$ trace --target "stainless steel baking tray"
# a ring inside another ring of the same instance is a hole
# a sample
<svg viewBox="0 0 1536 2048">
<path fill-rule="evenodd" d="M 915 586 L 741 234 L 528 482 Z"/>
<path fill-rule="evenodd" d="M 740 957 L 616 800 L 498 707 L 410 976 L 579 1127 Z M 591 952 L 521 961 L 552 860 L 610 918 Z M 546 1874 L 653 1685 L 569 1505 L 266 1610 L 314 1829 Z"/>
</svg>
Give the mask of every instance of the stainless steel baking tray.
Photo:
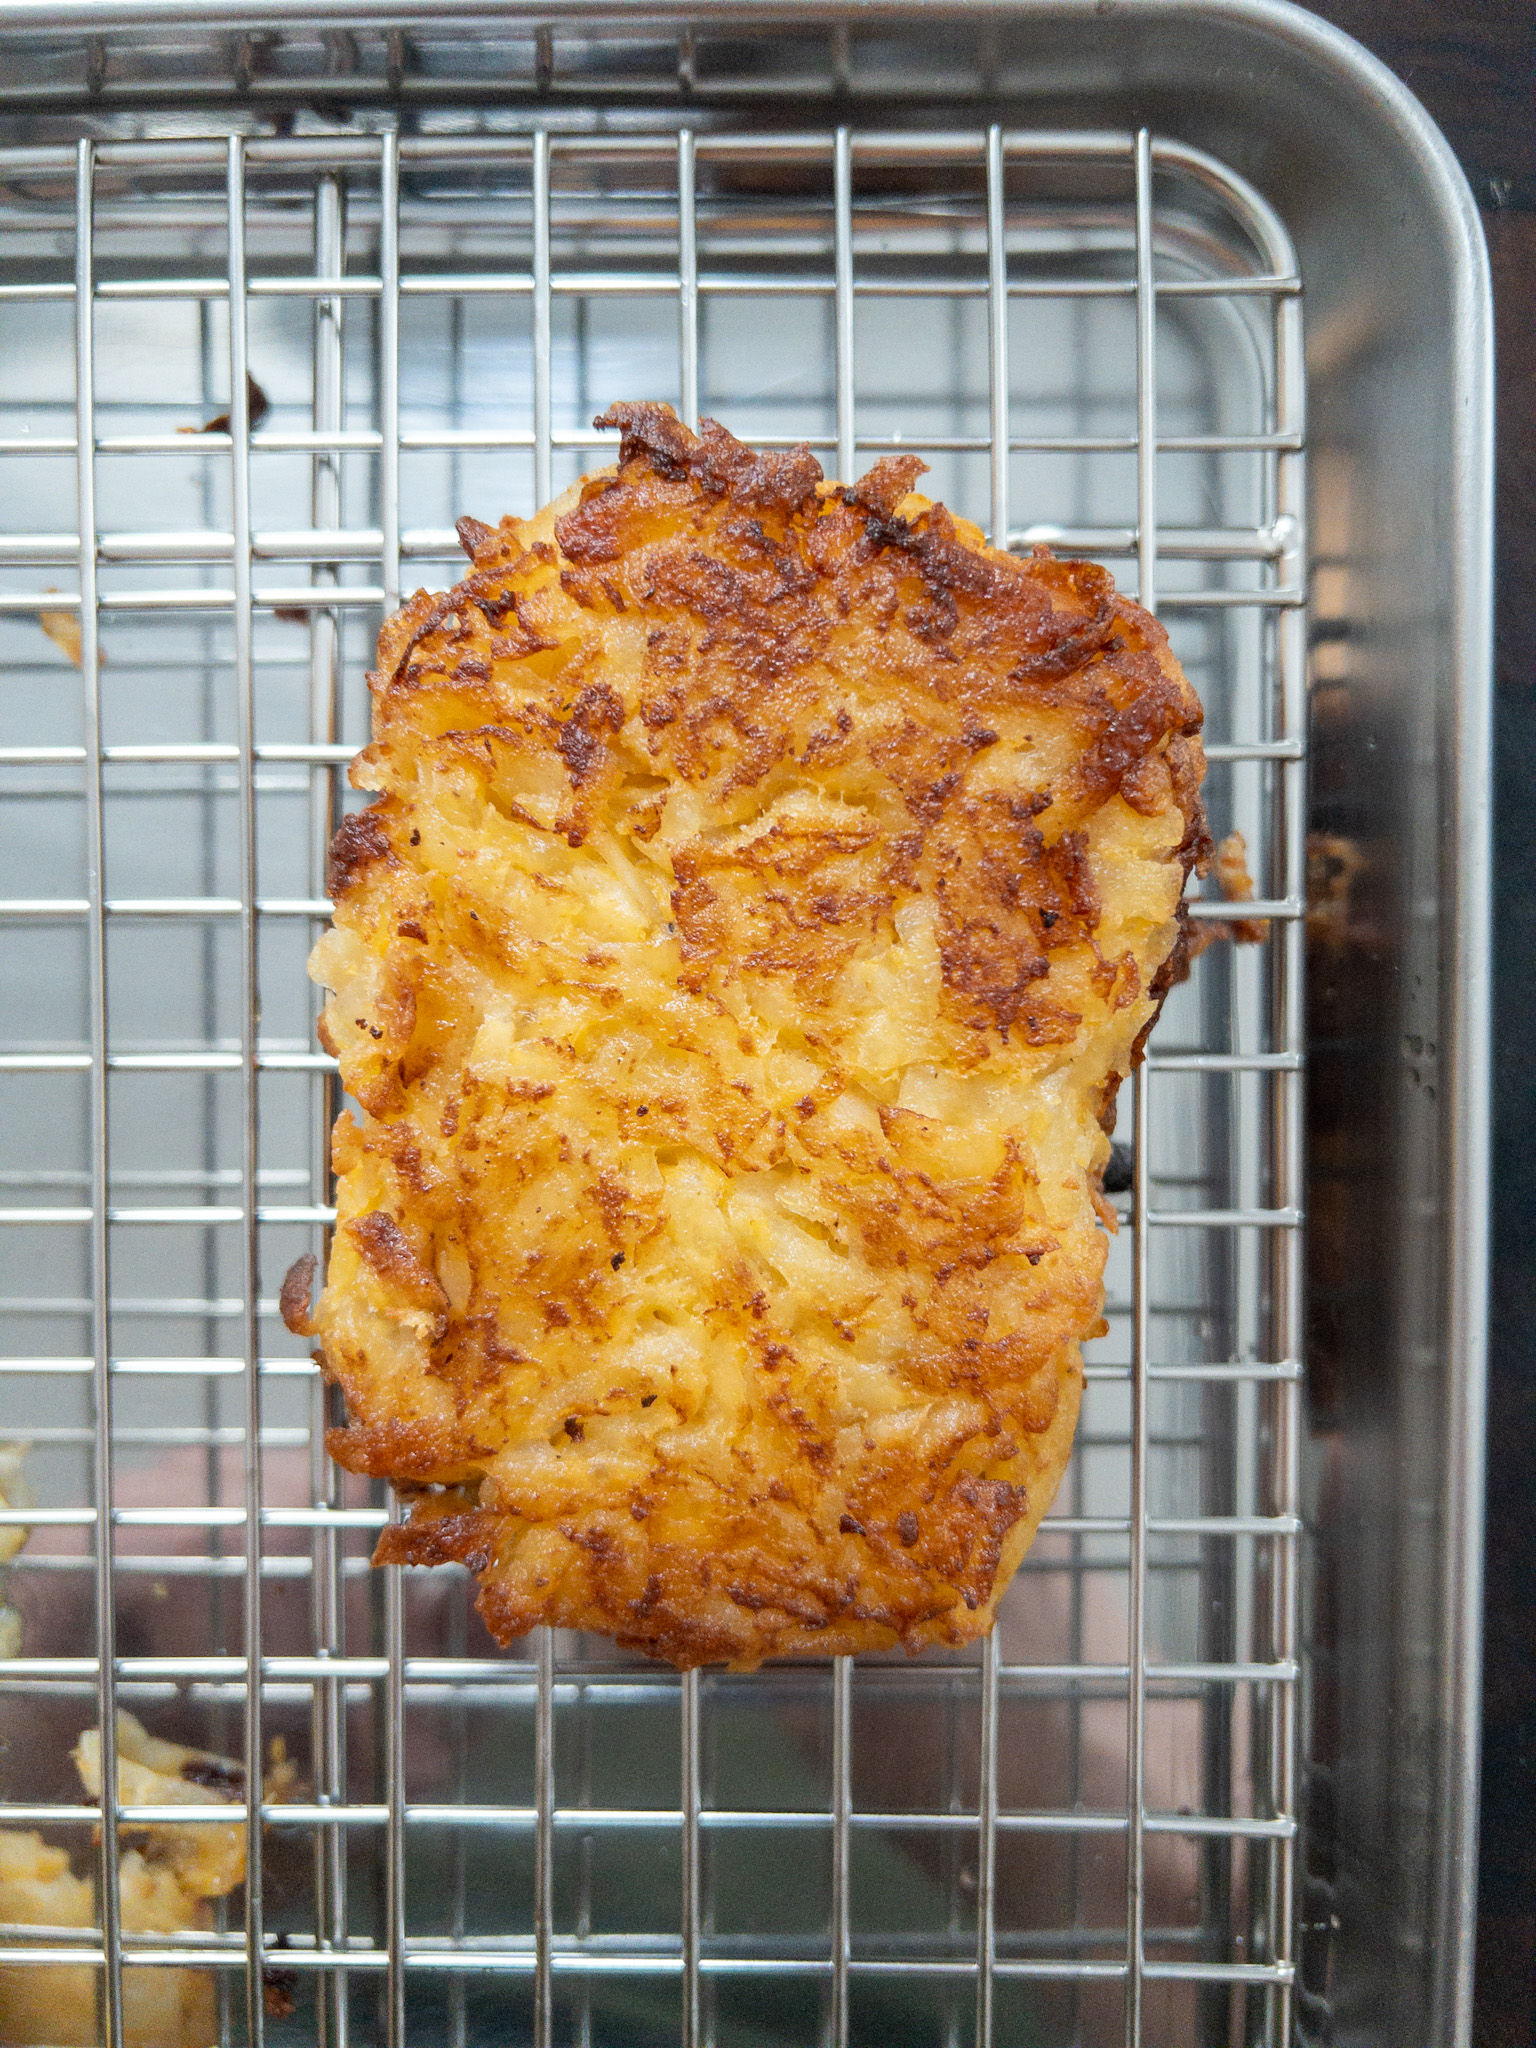
<svg viewBox="0 0 1536 2048">
<path fill-rule="evenodd" d="M 1490 345 L 1485 264 L 1469 193 L 1422 111 L 1361 51 L 1298 10 L 1237 0 L 1084 5 L 645 7 L 72 6 L 0 5 L 0 1437 L 30 1440 L 29 1541 L 8 1576 L 23 1635 L 0 1669 L 0 1827 L 44 1830 L 83 1874 L 111 1872 L 133 1809 L 85 1799 L 67 1753 L 115 1708 L 258 1769 L 281 1737 L 299 1773 L 250 1828 L 251 1881 L 188 1933 L 122 1928 L 107 1883 L 98 1928 L 0 1927 L 0 1981 L 99 1997 L 103 2039 L 151 1972 L 209 1971 L 226 2040 L 789 2044 L 1467 2041 L 1475 1817 L 1485 1213 Z M 273 1313 L 279 1276 L 326 1228 L 325 1130 L 336 1101 L 303 973 L 381 606 L 453 572 L 453 517 L 526 508 L 605 453 L 592 413 L 632 395 L 662 395 L 766 442 L 808 437 L 841 475 L 895 444 L 925 453 L 937 492 L 1008 540 L 1098 554 L 1160 611 L 1208 706 L 1214 822 L 1246 833 L 1267 941 L 1209 950 L 1169 1005 L 1124 1124 L 1137 1162 L 1072 1473 L 984 1653 L 680 1679 L 573 1637 L 494 1650 L 457 1575 L 370 1574 L 365 1561 L 387 1503 L 325 1462 L 326 1390 Z"/>
</svg>

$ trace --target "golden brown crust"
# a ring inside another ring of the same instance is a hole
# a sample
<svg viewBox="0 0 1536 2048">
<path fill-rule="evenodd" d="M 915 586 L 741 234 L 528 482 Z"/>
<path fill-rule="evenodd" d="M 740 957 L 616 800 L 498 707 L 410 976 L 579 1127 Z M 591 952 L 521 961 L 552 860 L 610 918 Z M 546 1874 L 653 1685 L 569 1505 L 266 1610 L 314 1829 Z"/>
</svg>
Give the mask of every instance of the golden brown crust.
<svg viewBox="0 0 1536 2048">
<path fill-rule="evenodd" d="M 352 771 L 379 799 L 338 833 L 331 876 L 337 916 L 311 967 L 334 991 L 322 1024 L 364 1117 L 338 1123 L 339 1224 L 315 1327 L 352 1419 L 330 1442 L 341 1462 L 410 1487 L 408 1518 L 379 1547 L 384 1560 L 470 1563 L 490 1627 L 505 1639 L 541 1622 L 598 1630 L 679 1664 L 964 1641 L 983 1631 L 1066 1463 L 1081 1384 L 1077 1344 L 1099 1326 L 1105 1242 L 1094 1209 L 1115 1085 L 1156 1013 L 1187 869 L 1204 853 L 1198 706 L 1157 625 L 1092 564 L 1011 558 L 912 490 L 916 459 L 884 461 L 853 487 L 826 486 L 808 450 L 757 455 L 710 422 L 696 438 L 664 407 L 631 405 L 603 417 L 622 431 L 621 461 L 530 521 L 460 522 L 472 572 L 449 593 L 416 595 L 381 633 L 372 741 Z"/>
</svg>

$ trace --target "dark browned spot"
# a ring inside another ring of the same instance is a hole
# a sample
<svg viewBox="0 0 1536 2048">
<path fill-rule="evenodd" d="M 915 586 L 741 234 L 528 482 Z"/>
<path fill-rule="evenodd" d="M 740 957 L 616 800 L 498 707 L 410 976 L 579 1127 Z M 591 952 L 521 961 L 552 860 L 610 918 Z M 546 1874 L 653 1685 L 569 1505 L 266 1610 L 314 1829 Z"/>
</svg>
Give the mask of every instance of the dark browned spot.
<svg viewBox="0 0 1536 2048">
<path fill-rule="evenodd" d="M 327 893 L 333 902 L 340 902 L 371 862 L 393 859 L 391 846 L 376 805 L 345 815 L 333 838 L 327 862 Z"/>
<path fill-rule="evenodd" d="M 245 1785 L 245 1771 L 238 1764 L 211 1756 L 195 1756 L 187 1759 L 180 1767 L 179 1775 L 186 1781 L 216 1792 L 232 1802 L 243 1797 Z"/>
<path fill-rule="evenodd" d="M 624 721 L 623 704 L 606 684 L 590 685 L 581 692 L 555 743 L 570 775 L 573 785 L 578 787 L 594 774 L 604 752 L 602 733 L 618 733 Z"/>
</svg>

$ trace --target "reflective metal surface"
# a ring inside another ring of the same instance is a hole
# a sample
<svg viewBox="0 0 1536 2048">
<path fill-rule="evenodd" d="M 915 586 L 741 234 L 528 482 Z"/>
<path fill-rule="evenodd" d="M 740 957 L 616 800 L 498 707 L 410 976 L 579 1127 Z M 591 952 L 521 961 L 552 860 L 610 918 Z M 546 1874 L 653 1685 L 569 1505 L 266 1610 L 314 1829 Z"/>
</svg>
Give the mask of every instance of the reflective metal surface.
<svg viewBox="0 0 1536 2048">
<path fill-rule="evenodd" d="M 25 1634 L 0 1676 L 0 1827 L 43 1827 L 87 1870 L 93 1820 L 66 1754 L 119 1701 L 160 1732 L 241 1757 L 253 1782 L 278 1735 L 301 1774 L 249 1832 L 250 1882 L 193 1938 L 0 1930 L 0 1971 L 96 1956 L 105 2028 L 117 2028 L 123 1964 L 213 1967 L 228 2038 L 766 2042 L 1466 2040 L 1475 1759 L 1486 1064 L 1488 329 L 1476 219 L 1444 148 L 1400 89 L 1344 40 L 1292 9 L 1145 5 L 760 11 L 696 8 L 682 31 L 631 9 L 401 13 L 184 10 L 0 8 L 0 798 L 10 840 L 0 880 L 0 1433 L 32 1441 L 33 1535 L 9 1575 Z M 1161 611 L 1209 710 L 1215 826 L 1245 831 L 1269 934 L 1262 948 L 1212 948 L 1173 999 L 1126 1112 L 1137 1166 L 1073 1472 L 982 1654 L 677 1679 L 574 1637 L 494 1651 L 457 1576 L 367 1572 L 385 1502 L 323 1459 L 328 1395 L 273 1313 L 282 1268 L 325 1230 L 324 1129 L 335 1104 L 302 973 L 346 760 L 365 735 L 369 641 L 402 582 L 448 578 L 456 513 L 526 509 L 597 459 L 596 408 L 643 391 L 769 442 L 808 437 L 843 474 L 895 444 L 925 453 L 934 491 L 996 533 L 1099 555 Z M 105 1798 L 98 1868 L 113 1871 L 123 1814 Z"/>
</svg>

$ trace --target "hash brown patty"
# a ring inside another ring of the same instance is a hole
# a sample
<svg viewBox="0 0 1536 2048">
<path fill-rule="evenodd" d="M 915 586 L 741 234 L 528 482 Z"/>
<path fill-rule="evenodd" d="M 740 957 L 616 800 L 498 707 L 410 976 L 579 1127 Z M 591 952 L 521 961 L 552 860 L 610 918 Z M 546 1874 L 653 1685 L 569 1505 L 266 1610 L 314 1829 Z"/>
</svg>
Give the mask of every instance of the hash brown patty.
<svg viewBox="0 0 1536 2048">
<path fill-rule="evenodd" d="M 460 522 L 471 573 L 446 594 L 419 593 L 383 628 L 372 686 L 375 734 L 350 774 L 376 801 L 344 820 L 331 853 L 335 921 L 310 962 L 331 993 L 320 1030 L 360 1111 L 335 1127 L 338 1218 L 324 1291 L 311 1319 L 302 1261 L 284 1291 L 291 1326 L 315 1333 L 350 1416 L 329 1447 L 346 1468 L 391 1479 L 407 1511 L 379 1544 L 380 1561 L 468 1564 L 488 1627 L 505 1641 L 540 1623 L 597 1631 L 679 1665 L 964 1642 L 982 1634 L 1064 1471 L 1082 1388 L 1079 1341 L 1100 1331 L 1108 1214 L 1099 1191 L 1115 1097 L 1178 967 L 1185 877 L 1203 853 L 1201 710 L 1157 623 L 1093 564 L 999 553 L 969 524 L 913 493 L 918 459 L 885 459 L 855 485 L 828 485 L 809 450 L 756 454 L 712 421 L 696 437 L 662 404 L 623 404 L 597 422 L 622 429 L 621 459 L 528 521 Z"/>
</svg>

